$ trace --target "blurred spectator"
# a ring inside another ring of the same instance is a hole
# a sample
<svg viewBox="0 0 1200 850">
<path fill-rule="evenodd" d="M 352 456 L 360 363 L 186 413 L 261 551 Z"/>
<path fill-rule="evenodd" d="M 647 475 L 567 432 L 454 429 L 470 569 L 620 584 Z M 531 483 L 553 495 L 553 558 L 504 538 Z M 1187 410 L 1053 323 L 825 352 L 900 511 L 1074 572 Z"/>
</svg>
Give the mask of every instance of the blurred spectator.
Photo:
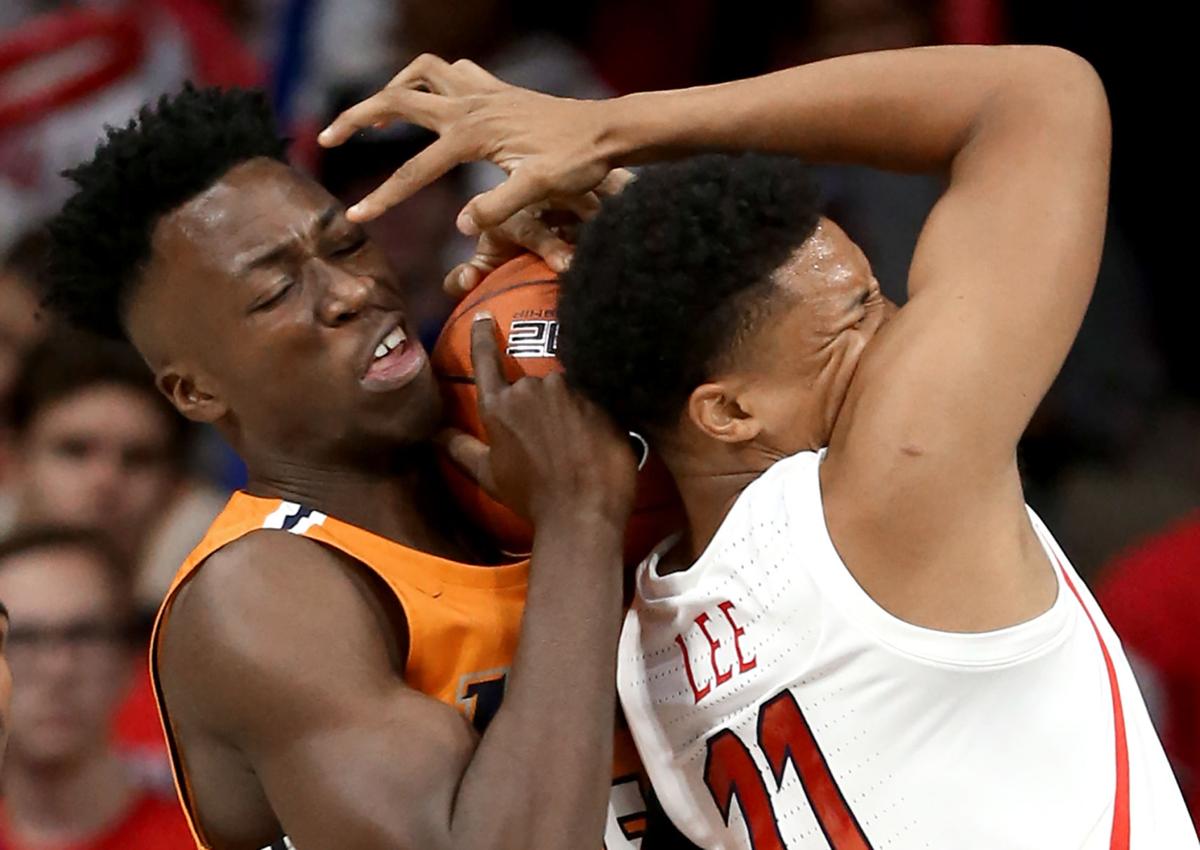
<svg viewBox="0 0 1200 850">
<path fill-rule="evenodd" d="M 58 328 L 27 355 L 12 394 L 13 458 L 0 512 L 0 539 L 18 527 L 52 524 L 94 529 L 106 536 L 132 570 L 139 611 L 155 611 L 174 572 L 224 503 L 223 497 L 183 476 L 185 423 L 155 388 L 147 368 L 131 347 Z M 134 682 L 118 719 L 117 736 L 122 750 L 141 764 L 146 775 L 167 783 L 165 750 L 146 670 Z"/>
<path fill-rule="evenodd" d="M 0 596 L 10 608 L 11 622 L 6 649 L 15 674 L 9 747 L 3 770 L 3 801 L 0 805 L 0 845 L 7 850 L 189 850 L 195 845 L 174 797 L 152 793 L 139 786 L 109 743 L 110 725 L 137 665 L 138 642 L 132 639 L 133 609 L 128 572 L 105 538 L 93 532 L 40 529 L 21 532 L 0 545 Z"/>
<path fill-rule="evenodd" d="M 50 523 L 96 528 L 106 534 L 127 561 L 135 564 L 153 523 L 158 519 L 178 479 L 185 424 L 153 386 L 149 371 L 133 350 L 125 345 L 59 329 L 36 346 L 26 358 L 12 395 L 11 412 L 15 451 L 9 490 L 8 526 Z"/>
<path fill-rule="evenodd" d="M 597 3 L 586 40 L 588 53 L 602 79 L 616 91 L 623 94 L 636 91 L 680 88 L 713 81 L 711 54 L 723 54 L 730 47 L 722 6 L 719 0 L 663 0 L 650 4 L 637 0 L 607 0 Z M 761 30 L 748 48 L 757 51 L 762 62 L 762 33 L 769 30 L 772 21 L 761 14 L 765 9 L 754 9 L 748 14 L 744 0 L 738 3 L 738 15 L 729 18 L 755 21 Z"/>
<path fill-rule="evenodd" d="M 1048 493 L 1060 541 L 1084 576 L 1090 581 L 1101 567 L 1135 542 L 1156 532 L 1172 518 L 1180 516 L 1200 505 L 1200 406 L 1174 402 L 1155 411 L 1139 431 L 1137 441 L 1125 451 L 1112 455 L 1103 455 L 1076 462 L 1060 475 Z M 1065 449 L 1083 443 L 1083 436 L 1076 431 L 1064 430 L 1059 438 Z"/>
<path fill-rule="evenodd" d="M 548 26 L 555 16 L 539 14 L 535 4 L 518 0 L 465 0 L 451 4 L 440 0 L 396 0 L 398 15 L 393 68 L 398 69 L 422 53 L 433 53 L 451 60 L 469 57 L 501 79 L 519 86 L 570 98 L 591 99 L 608 96 L 611 92 L 599 77 L 584 54 Z M 502 175 L 494 165 L 473 162 L 464 168 L 464 200 L 498 184 Z"/>
<path fill-rule="evenodd" d="M 1200 510 L 1195 512 L 1118 558 L 1100 577 L 1097 596 L 1130 657 L 1195 822 L 1200 826 L 1200 616 Z"/>
<path fill-rule="evenodd" d="M 347 15 L 342 3 L 324 2 L 317 11 L 313 87 L 334 98 L 321 106 L 325 120 L 380 88 L 397 70 L 421 53 L 433 53 L 450 59 L 471 58 L 507 82 L 561 96 L 593 99 L 611 94 L 583 53 L 549 26 L 562 24 L 563 14 L 539 15 L 533 4 L 516 0 L 474 0 L 450 4 L 439 0 L 351 0 L 375 29 L 365 33 L 363 18 Z M 474 242 L 459 235 L 453 224 L 459 210 L 471 197 L 498 184 L 503 174 L 490 163 L 472 163 L 425 189 L 369 226 L 369 231 L 387 253 L 408 289 L 409 309 L 427 343 L 432 341 L 453 304 L 439 290 L 445 271 L 468 257 Z M 356 202 L 431 140 L 432 136 L 407 124 L 367 133 L 332 151 L 322 151 L 318 164 L 318 179 L 343 201 Z M 350 42 L 362 48 L 351 53 L 344 48 Z"/>
<path fill-rule="evenodd" d="M 0 25 L 0 172 L 0 253 L 10 235 L 53 212 L 69 192 L 69 184 L 59 173 L 89 156 L 106 125 L 124 124 L 143 103 L 192 79 L 202 84 L 253 85 L 263 81 L 259 62 L 243 48 L 214 0 L 96 0 L 82 4 L 5 0 Z M 3 108 L 18 102 L 28 105 L 18 111 Z"/>
<path fill-rule="evenodd" d="M 333 103 L 314 101 L 323 95 L 338 95 L 352 89 L 371 93 L 420 53 L 433 53 L 450 60 L 471 58 L 508 82 L 554 94 L 575 97 L 597 97 L 609 92 L 580 50 L 560 33 L 583 28 L 585 9 L 544 5 L 526 0 L 464 0 L 454 3 L 431 0 L 329 0 L 315 3 L 308 88 L 309 109 L 326 114 Z"/>
</svg>

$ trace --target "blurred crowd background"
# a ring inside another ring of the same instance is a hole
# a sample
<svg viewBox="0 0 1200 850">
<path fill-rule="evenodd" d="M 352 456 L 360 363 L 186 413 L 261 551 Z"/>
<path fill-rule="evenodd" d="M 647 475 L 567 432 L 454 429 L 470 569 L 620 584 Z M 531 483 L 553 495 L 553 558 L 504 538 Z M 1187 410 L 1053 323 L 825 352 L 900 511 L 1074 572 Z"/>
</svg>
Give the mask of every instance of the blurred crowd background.
<svg viewBox="0 0 1200 850">
<path fill-rule="evenodd" d="M 412 126 L 372 132 L 330 152 L 317 148 L 314 134 L 337 112 L 381 86 L 405 62 L 423 52 L 474 59 L 507 81 L 561 95 L 584 98 L 721 81 L 844 53 L 941 43 L 1040 42 L 1072 48 L 1095 64 L 1108 88 L 1116 126 L 1110 228 L 1096 296 L 1070 359 L 1030 428 L 1021 452 L 1028 496 L 1091 585 L 1127 645 L 1194 814 L 1200 814 L 1200 414 L 1194 283 L 1182 273 L 1187 203 L 1182 54 L 1169 46 L 1177 23 L 1166 4 L 1014 0 L 662 0 L 574 0 L 133 0 L 81 3 L 5 0 L 0 5 L 0 597 L 12 612 L 8 651 L 15 682 L 9 749 L 0 784 L 0 849 L 191 847 L 174 803 L 145 661 L 148 624 L 178 565 L 245 474 L 239 462 L 214 434 L 184 424 L 156 393 L 140 360 L 123 346 L 70 333 L 38 309 L 36 281 L 46 257 L 40 227 L 70 191 L 60 171 L 87 157 L 107 126 L 126 122 L 143 103 L 182 84 L 264 86 L 275 104 L 295 161 L 347 202 L 358 200 L 430 139 Z M 443 273 L 471 250 L 452 224 L 464 200 L 500 179 L 493 166 L 462 167 L 370 226 L 405 280 L 411 310 L 430 344 L 451 306 L 439 290 Z M 830 213 L 865 248 L 888 295 L 900 302 L 914 239 L 941 187 L 939 179 L 841 167 L 818 169 Z"/>
</svg>

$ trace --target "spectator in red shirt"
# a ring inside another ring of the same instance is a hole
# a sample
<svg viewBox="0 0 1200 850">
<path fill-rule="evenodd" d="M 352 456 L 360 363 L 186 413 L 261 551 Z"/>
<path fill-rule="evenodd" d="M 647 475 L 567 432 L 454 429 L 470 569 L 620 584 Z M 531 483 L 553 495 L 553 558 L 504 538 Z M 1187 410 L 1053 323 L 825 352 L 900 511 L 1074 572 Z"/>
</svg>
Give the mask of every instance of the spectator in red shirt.
<svg viewBox="0 0 1200 850">
<path fill-rule="evenodd" d="M 105 534 L 127 564 L 138 582 L 142 577 L 141 565 L 155 535 L 163 531 L 186 487 L 182 469 L 187 439 L 186 425 L 153 385 L 152 377 L 139 356 L 126 345 L 54 328 L 23 357 L 9 400 L 12 460 L 0 499 L 0 541 L 19 528 L 44 525 L 86 527 Z M 143 666 L 132 685 L 115 731 L 123 752 L 138 758 L 143 772 L 170 786 L 165 746 L 154 705 L 148 670 Z M 148 598 L 140 603 L 146 610 L 155 610 L 161 598 Z M 203 532 L 197 532 L 189 545 L 194 545 Z"/>
<path fill-rule="evenodd" d="M 9 722 L 9 744 L 2 775 L 3 800 L 0 804 L 0 850 L 188 850 L 195 846 L 177 801 L 139 786 L 111 743 L 110 728 L 139 660 L 140 644 L 131 639 L 133 606 L 129 572 L 97 533 L 50 528 L 22 530 L 0 545 L 0 597 L 12 615 L 5 648 L 16 677 Z"/>
<path fill-rule="evenodd" d="M 1200 511 L 1195 512 L 1117 559 L 1102 574 L 1096 596 L 1124 644 L 1196 824 L 1200 824 L 1200 632 Z"/>
</svg>

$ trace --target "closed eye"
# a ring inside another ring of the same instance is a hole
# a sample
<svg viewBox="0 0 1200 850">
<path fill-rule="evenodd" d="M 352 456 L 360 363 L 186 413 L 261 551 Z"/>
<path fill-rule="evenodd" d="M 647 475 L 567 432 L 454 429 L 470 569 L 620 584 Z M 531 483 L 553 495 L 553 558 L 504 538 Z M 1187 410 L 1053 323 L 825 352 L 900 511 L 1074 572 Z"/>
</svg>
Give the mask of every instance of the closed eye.
<svg viewBox="0 0 1200 850">
<path fill-rule="evenodd" d="M 348 243 L 339 247 L 332 252 L 332 256 L 337 257 L 345 257 L 350 256 L 356 253 L 366 244 L 367 238 L 364 234 L 360 234 Z"/>
<path fill-rule="evenodd" d="M 288 294 L 294 288 L 294 281 L 289 279 L 277 290 L 264 300 L 256 303 L 250 308 L 250 312 L 260 312 L 271 308 L 281 303 Z"/>
</svg>

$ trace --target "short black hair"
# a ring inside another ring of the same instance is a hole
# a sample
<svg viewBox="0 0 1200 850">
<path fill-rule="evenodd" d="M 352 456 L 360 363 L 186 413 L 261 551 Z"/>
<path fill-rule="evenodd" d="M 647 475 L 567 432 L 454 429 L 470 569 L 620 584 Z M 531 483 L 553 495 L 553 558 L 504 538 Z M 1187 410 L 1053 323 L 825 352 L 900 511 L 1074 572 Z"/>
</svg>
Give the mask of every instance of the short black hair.
<svg viewBox="0 0 1200 850">
<path fill-rule="evenodd" d="M 181 91 L 144 106 L 124 128 L 109 128 L 91 160 L 63 173 L 77 185 L 77 190 L 47 227 L 50 238 L 44 304 L 76 325 L 106 337 L 124 338 L 122 316 L 133 284 L 150 255 L 152 231 L 159 218 L 209 188 L 237 164 L 263 156 L 285 162 L 286 141 L 279 136 L 272 111 L 262 91 L 207 88 L 199 89 L 187 83 Z"/>
<path fill-rule="evenodd" d="M 169 436 L 169 460 L 177 463 L 181 461 L 189 424 L 155 387 L 152 374 L 142 359 L 128 343 L 109 339 L 63 326 L 54 326 L 50 333 L 25 355 L 14 385 L 9 404 L 9 426 L 19 435 L 24 434 L 41 411 L 56 402 L 96 386 L 115 385 L 143 395 L 161 412 Z"/>
<path fill-rule="evenodd" d="M 607 201 L 597 216 L 585 225 L 570 269 L 563 277 L 558 312 L 560 327 L 559 355 L 570 383 L 597 403 L 625 428 L 651 434 L 676 422 L 691 391 L 709 377 L 758 317 L 774 288 L 772 274 L 812 235 L 819 221 L 818 193 L 804 163 L 781 156 L 709 154 L 647 168 L 618 196 Z"/>
</svg>

